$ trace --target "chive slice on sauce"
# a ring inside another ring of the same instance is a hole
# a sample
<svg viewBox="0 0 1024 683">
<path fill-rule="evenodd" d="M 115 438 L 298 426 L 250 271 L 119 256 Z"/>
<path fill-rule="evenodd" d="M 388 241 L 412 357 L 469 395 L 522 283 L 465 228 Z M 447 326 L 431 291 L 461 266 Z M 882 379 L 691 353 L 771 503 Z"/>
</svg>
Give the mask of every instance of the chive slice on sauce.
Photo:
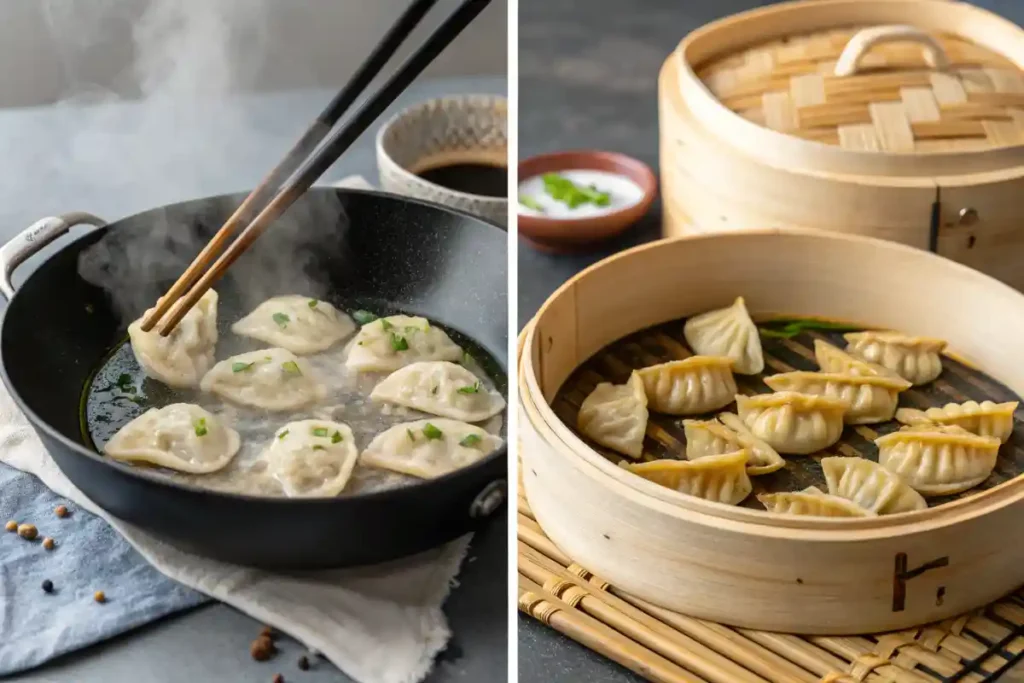
<svg viewBox="0 0 1024 683">
<path fill-rule="evenodd" d="M 247 370 L 252 367 L 255 363 L 255 361 L 247 363 L 241 362 L 234 362 L 231 367 L 233 373 L 238 373 Z"/>
<path fill-rule="evenodd" d="M 390 335 L 390 342 L 391 346 L 394 351 L 406 351 L 409 347 L 408 342 L 405 337 L 396 334 L 392 332 Z"/>
<path fill-rule="evenodd" d="M 410 441 L 415 442 L 415 435 L 413 431 L 411 429 L 407 428 L 407 434 Z"/>
<path fill-rule="evenodd" d="M 594 186 L 579 186 L 567 178 L 556 173 L 547 173 L 542 176 L 545 190 L 552 198 L 565 204 L 573 209 L 589 203 L 599 206 L 606 206 L 611 202 L 609 193 L 600 191 Z"/>
<path fill-rule="evenodd" d="M 429 422 L 425 424 L 425 425 L 422 431 L 428 440 L 435 440 L 443 438 L 443 432 L 438 428 Z"/>
<path fill-rule="evenodd" d="M 312 435 L 318 437 L 328 437 L 328 429 L 324 427 L 316 427 L 311 430 Z"/>
<path fill-rule="evenodd" d="M 317 444 L 312 447 L 312 450 L 326 450 L 324 446 L 322 445 Z"/>
<path fill-rule="evenodd" d="M 301 375 L 301 371 L 298 365 L 295 361 L 287 361 L 282 364 L 282 367 L 285 372 L 292 374 Z"/>
<path fill-rule="evenodd" d="M 342 441 L 343 437 L 339 431 L 335 431 L 331 437 L 331 442 L 334 443 L 338 443 Z"/>
<path fill-rule="evenodd" d="M 208 434 L 208 431 L 205 418 L 199 418 L 194 424 L 194 430 L 197 437 L 202 437 Z"/>
<path fill-rule="evenodd" d="M 545 213 L 544 207 L 539 202 L 527 195 L 519 195 L 519 203 L 528 208 L 541 213 Z"/>
<path fill-rule="evenodd" d="M 131 374 L 123 373 L 119 375 L 115 384 L 117 388 L 124 392 L 129 393 L 134 391 Z"/>
<path fill-rule="evenodd" d="M 359 325 L 365 325 L 378 319 L 378 316 L 366 310 L 357 310 L 352 313 L 353 318 Z"/>
<path fill-rule="evenodd" d="M 283 439 L 289 434 L 289 431 L 287 428 L 278 434 L 277 438 L 280 439 L 278 440 Z"/>
<path fill-rule="evenodd" d="M 458 393 L 463 394 L 474 394 L 478 393 L 480 389 L 480 384 L 478 380 L 474 385 L 461 387 L 457 391 Z"/>
<path fill-rule="evenodd" d="M 393 329 L 394 325 L 385 318 L 381 318 L 381 326 L 383 331 L 389 331 Z"/>
<path fill-rule="evenodd" d="M 479 444 L 482 440 L 480 436 L 476 434 L 469 434 L 460 441 L 460 445 L 466 447 L 470 448 L 474 447 Z"/>
</svg>

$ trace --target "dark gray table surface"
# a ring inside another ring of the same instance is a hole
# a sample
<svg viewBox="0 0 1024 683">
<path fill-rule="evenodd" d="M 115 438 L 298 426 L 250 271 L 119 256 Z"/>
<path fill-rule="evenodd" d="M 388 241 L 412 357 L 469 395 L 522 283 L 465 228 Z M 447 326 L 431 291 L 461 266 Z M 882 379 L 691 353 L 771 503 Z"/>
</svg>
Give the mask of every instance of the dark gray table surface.
<svg viewBox="0 0 1024 683">
<path fill-rule="evenodd" d="M 650 165 L 657 173 L 657 76 L 663 62 L 687 33 L 720 17 L 771 3 L 754 0 L 634 0 L 592 0 L 585 5 L 571 0 L 519 0 L 519 158 L 546 152 L 579 148 L 604 149 L 626 153 Z M 519 654 L 519 680 L 525 683 L 640 681 L 639 677 L 530 618 L 520 615 L 518 632 Z M 520 239 L 518 250 L 518 323 L 520 330 L 556 288 L 580 270 L 609 255 L 660 236 L 661 206 L 658 202 L 642 222 L 592 253 L 567 256 L 540 253 Z M 1020 23 L 1024 21 L 1024 3 L 1019 0 L 983 0 L 975 3 Z"/>
<path fill-rule="evenodd" d="M 251 189 L 276 162 L 334 93 L 323 89 L 284 93 L 252 95 L 205 103 L 201 112 L 189 112 L 176 103 L 165 107 L 127 103 L 94 107 L 70 106 L 0 111 L 0 149 L 6 171 L 0 187 L 0 241 L 5 241 L 40 217 L 68 210 L 87 210 L 110 220 L 145 209 L 192 197 Z M 230 607 L 215 604 L 167 619 L 11 679 L 24 683 L 160 683 L 240 681 L 268 681 L 279 671 L 289 682 L 338 683 L 352 680 L 322 659 L 309 672 L 299 672 L 295 663 L 303 648 L 288 640 L 273 663 L 258 664 L 249 657 L 248 646 L 261 625 Z M 507 513 L 501 513 L 474 540 L 455 589 L 444 607 L 455 636 L 428 681 L 435 683 L 506 681 L 508 632 L 507 551 Z M 396 108 L 443 94 L 472 93 L 505 94 L 504 77 L 438 79 L 420 82 L 404 94 Z M 358 142 L 323 178 L 327 183 L 355 173 L 377 183 L 372 131 Z"/>
</svg>

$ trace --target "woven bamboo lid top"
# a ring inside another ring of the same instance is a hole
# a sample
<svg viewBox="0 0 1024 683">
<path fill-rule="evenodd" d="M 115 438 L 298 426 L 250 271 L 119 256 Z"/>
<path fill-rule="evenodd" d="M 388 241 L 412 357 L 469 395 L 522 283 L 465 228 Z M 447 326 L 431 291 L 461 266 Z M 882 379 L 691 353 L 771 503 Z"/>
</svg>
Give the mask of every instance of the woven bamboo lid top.
<svg viewBox="0 0 1024 683">
<path fill-rule="evenodd" d="M 1024 74 L 1011 60 L 989 49 L 952 34 L 927 34 L 907 26 L 850 27 L 774 40 L 697 67 L 697 75 L 725 106 L 749 120 L 770 129 L 852 150 L 903 153 L 974 151 L 1024 144 Z"/>
</svg>

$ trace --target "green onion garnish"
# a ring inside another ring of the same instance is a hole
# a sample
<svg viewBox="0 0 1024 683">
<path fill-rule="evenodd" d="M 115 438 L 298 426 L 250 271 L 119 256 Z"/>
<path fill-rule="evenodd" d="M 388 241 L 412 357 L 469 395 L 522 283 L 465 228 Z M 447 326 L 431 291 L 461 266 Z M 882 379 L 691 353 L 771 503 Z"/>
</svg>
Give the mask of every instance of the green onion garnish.
<svg viewBox="0 0 1024 683">
<path fill-rule="evenodd" d="M 794 320 L 775 320 L 764 323 L 759 329 L 762 335 L 771 338 L 777 338 L 788 339 L 808 330 L 834 331 L 841 332 L 858 331 L 860 327 L 847 324 L 811 319 L 796 319 Z"/>
<path fill-rule="evenodd" d="M 194 424 L 194 428 L 196 436 L 201 437 L 207 435 L 208 431 L 205 418 L 199 418 Z"/>
<path fill-rule="evenodd" d="M 232 372 L 235 373 L 243 372 L 253 366 L 255 362 L 243 363 L 245 362 L 234 362 L 231 367 L 232 367 Z"/>
<path fill-rule="evenodd" d="M 328 437 L 328 429 L 323 427 L 316 427 L 311 430 L 312 435 L 318 437 Z"/>
<path fill-rule="evenodd" d="M 463 394 L 474 394 L 478 393 L 480 389 L 480 384 L 478 380 L 474 385 L 461 387 L 457 391 L 458 393 Z"/>
<path fill-rule="evenodd" d="M 443 438 L 443 432 L 438 428 L 429 422 L 425 424 L 425 425 L 422 431 L 428 440 L 435 440 Z"/>
<path fill-rule="evenodd" d="M 331 438 L 331 442 L 334 443 L 338 443 L 342 441 L 343 437 L 339 431 L 335 431 L 332 436 Z"/>
<path fill-rule="evenodd" d="M 546 192 L 554 199 L 567 205 L 571 208 L 576 208 L 587 203 L 591 203 L 597 206 L 607 206 L 610 202 L 610 194 L 598 190 L 595 186 L 585 187 L 577 185 L 570 180 L 556 173 L 549 173 L 542 176 Z"/>
<path fill-rule="evenodd" d="M 282 367 L 285 372 L 292 374 L 301 375 L 301 371 L 298 365 L 295 361 L 287 361 L 282 364 Z"/>
<path fill-rule="evenodd" d="M 275 312 L 272 316 L 273 321 L 281 328 L 285 328 L 290 321 L 290 317 L 286 314 L 279 312 Z"/>
<path fill-rule="evenodd" d="M 480 436 L 476 434 L 469 434 L 460 441 L 460 445 L 466 447 L 470 448 L 475 446 L 479 444 L 482 440 Z"/>
<path fill-rule="evenodd" d="M 385 318 L 381 319 L 381 326 L 383 331 L 389 331 L 393 329 L 394 325 Z"/>
<path fill-rule="evenodd" d="M 312 450 L 326 450 L 324 446 L 320 445 L 314 445 L 312 448 Z"/>
<path fill-rule="evenodd" d="M 117 388 L 126 393 L 134 391 L 131 374 L 123 373 L 125 374 L 120 374 L 116 382 Z"/>
<path fill-rule="evenodd" d="M 279 439 L 283 439 L 288 435 L 289 431 L 290 430 L 286 429 L 284 430 L 278 434 L 277 438 Z"/>
<path fill-rule="evenodd" d="M 313 309 L 317 308 L 318 300 L 314 299 L 310 299 L 307 304 L 309 308 Z"/>
<path fill-rule="evenodd" d="M 528 208 L 541 213 L 545 213 L 543 206 L 533 198 L 526 195 L 519 195 L 519 203 Z"/>
<path fill-rule="evenodd" d="M 352 313 L 353 318 L 359 325 L 364 325 L 374 321 L 379 317 L 374 314 L 365 310 L 357 310 Z"/>
<path fill-rule="evenodd" d="M 414 432 L 410 429 L 407 428 L 407 434 L 410 441 L 415 442 L 415 436 Z"/>
<path fill-rule="evenodd" d="M 390 337 L 390 342 L 391 346 L 394 351 L 406 351 L 409 347 L 406 338 L 391 332 Z"/>
</svg>

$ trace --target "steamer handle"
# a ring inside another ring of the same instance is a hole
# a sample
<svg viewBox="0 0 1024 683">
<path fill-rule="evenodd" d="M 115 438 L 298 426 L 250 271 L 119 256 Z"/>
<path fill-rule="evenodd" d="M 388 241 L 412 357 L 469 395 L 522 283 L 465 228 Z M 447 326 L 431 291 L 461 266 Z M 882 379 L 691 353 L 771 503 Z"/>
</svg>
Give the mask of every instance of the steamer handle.
<svg viewBox="0 0 1024 683">
<path fill-rule="evenodd" d="M 857 72 L 862 59 L 870 49 L 879 44 L 891 42 L 917 42 L 925 48 L 925 59 L 930 67 L 941 70 L 948 68 L 950 61 L 944 49 L 934 37 L 913 26 L 905 25 L 886 25 L 861 30 L 850 39 L 837 61 L 834 73 L 836 77 L 854 76 Z"/>
<path fill-rule="evenodd" d="M 41 219 L 23 231 L 0 248 L 0 294 L 9 302 L 15 294 L 12 282 L 13 271 L 23 262 L 40 251 L 51 242 L 64 235 L 74 226 L 84 224 L 98 227 L 107 224 L 103 220 L 91 214 L 83 212 L 73 212 Z"/>
</svg>

